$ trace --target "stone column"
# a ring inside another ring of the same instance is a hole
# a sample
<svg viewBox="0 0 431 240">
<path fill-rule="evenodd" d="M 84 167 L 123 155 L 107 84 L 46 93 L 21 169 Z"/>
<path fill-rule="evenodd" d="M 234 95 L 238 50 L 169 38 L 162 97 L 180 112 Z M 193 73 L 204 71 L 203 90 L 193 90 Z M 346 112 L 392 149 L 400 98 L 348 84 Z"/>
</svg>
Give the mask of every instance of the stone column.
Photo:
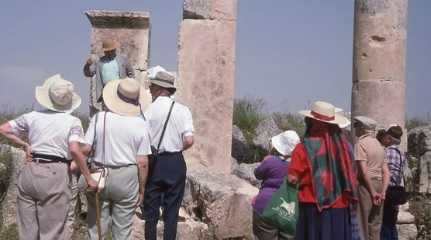
<svg viewBox="0 0 431 240">
<path fill-rule="evenodd" d="M 183 20 L 180 26 L 179 40 L 178 91 L 176 95 L 177 99 L 190 107 L 194 118 L 195 134 L 195 144 L 192 149 L 186 152 L 186 159 L 192 164 L 202 164 L 212 170 L 224 173 L 230 173 L 231 163 L 231 147 L 233 106 L 235 74 L 235 50 L 236 28 L 236 16 L 237 0 L 184 0 Z"/>
<path fill-rule="evenodd" d="M 353 74 L 352 99 L 352 116 L 365 115 L 370 117 L 378 121 L 379 125 L 386 126 L 392 123 L 396 123 L 402 126 L 405 126 L 405 78 L 407 14 L 408 0 L 355 0 L 354 41 Z"/>
<path fill-rule="evenodd" d="M 150 21 L 150 16 L 148 12 L 131 12 L 115 11 L 93 10 L 85 12 L 92 26 L 91 33 L 91 54 L 95 54 L 103 57 L 102 44 L 103 39 L 115 39 L 120 45 L 117 54 L 126 56 L 135 70 L 136 79 L 140 81 L 143 85 L 146 81 L 146 71 L 149 63 Z M 94 91 L 95 93 L 95 78 L 91 78 L 90 105 L 94 104 L 96 101 Z M 143 101 L 151 102 L 151 97 L 148 91 L 144 97 Z"/>
</svg>

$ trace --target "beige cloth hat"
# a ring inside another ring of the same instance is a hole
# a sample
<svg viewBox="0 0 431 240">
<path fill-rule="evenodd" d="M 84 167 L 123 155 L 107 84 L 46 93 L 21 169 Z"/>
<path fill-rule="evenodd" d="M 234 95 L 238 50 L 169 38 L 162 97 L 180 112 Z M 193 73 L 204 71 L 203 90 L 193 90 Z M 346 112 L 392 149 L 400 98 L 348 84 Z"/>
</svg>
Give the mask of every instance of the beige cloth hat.
<svg viewBox="0 0 431 240">
<path fill-rule="evenodd" d="M 300 139 L 298 135 L 295 131 L 291 130 L 290 130 L 283 132 L 271 138 L 271 143 L 274 148 L 281 154 L 284 156 L 289 156 L 297 144 L 300 143 Z"/>
<path fill-rule="evenodd" d="M 365 116 L 357 116 L 355 117 L 354 118 L 354 123 L 359 122 L 365 129 L 370 130 L 375 130 L 377 126 L 377 122 L 373 119 Z"/>
<path fill-rule="evenodd" d="M 177 89 L 176 88 L 174 84 L 175 80 L 175 75 L 170 72 L 169 72 L 162 67 L 160 66 L 155 66 L 157 67 L 153 67 L 148 70 L 148 77 L 150 81 L 150 84 L 154 84 L 165 88 Z"/>
<path fill-rule="evenodd" d="M 299 114 L 315 119 L 319 121 L 325 122 L 333 124 L 337 124 L 339 127 L 344 126 L 350 122 L 348 119 L 341 114 L 336 112 L 336 108 L 331 104 L 323 101 L 317 101 L 312 104 L 311 109 L 312 110 L 305 110 L 299 111 Z"/>
<path fill-rule="evenodd" d="M 118 48 L 118 43 L 116 41 L 109 39 L 102 41 L 102 49 L 104 52 L 107 51 L 111 51 Z"/>
<path fill-rule="evenodd" d="M 81 105 L 81 99 L 79 95 L 74 92 L 74 85 L 70 82 L 62 78 L 59 73 L 46 79 L 42 86 L 37 86 L 35 90 L 35 97 L 38 102 L 44 107 L 50 110 L 58 112 L 72 112 Z"/>
<path fill-rule="evenodd" d="M 121 115 L 130 116 L 138 116 L 141 112 L 141 106 L 148 104 L 140 102 L 140 94 L 144 92 L 144 89 L 138 81 L 132 78 L 124 78 L 126 79 L 121 79 L 109 81 L 107 85 L 103 88 L 103 100 L 105 104 L 111 111 Z"/>
</svg>

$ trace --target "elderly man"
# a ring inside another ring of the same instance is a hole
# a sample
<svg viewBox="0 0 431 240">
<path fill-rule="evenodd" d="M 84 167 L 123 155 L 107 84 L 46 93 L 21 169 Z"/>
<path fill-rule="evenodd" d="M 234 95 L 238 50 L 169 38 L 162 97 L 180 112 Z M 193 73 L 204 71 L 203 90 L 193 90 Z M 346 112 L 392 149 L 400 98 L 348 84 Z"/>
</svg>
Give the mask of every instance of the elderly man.
<svg viewBox="0 0 431 240">
<path fill-rule="evenodd" d="M 118 44 L 116 41 L 108 39 L 103 41 L 102 48 L 104 55 L 99 60 L 94 54 L 89 58 L 85 64 L 83 69 L 85 77 L 91 77 L 96 76 L 96 80 L 95 93 L 95 100 L 99 103 L 102 99 L 102 89 L 109 81 L 126 78 L 134 78 L 135 76 L 134 70 L 130 64 L 127 58 L 122 56 L 117 55 Z M 90 114 L 92 115 L 96 112 L 101 110 L 100 107 L 94 106 L 98 104 L 92 102 L 90 108 Z"/>
<path fill-rule="evenodd" d="M 147 183 L 145 189 L 145 195 L 143 209 L 145 222 L 145 238 L 148 240 L 155 240 L 157 237 L 156 229 L 159 216 L 160 206 L 163 210 L 164 234 L 164 240 L 173 240 L 176 238 L 178 214 L 184 193 L 186 174 L 186 165 L 182 152 L 193 145 L 193 125 L 191 112 L 186 106 L 174 101 L 171 97 L 176 91 L 174 84 L 175 76 L 159 66 L 149 69 L 150 91 L 153 101 L 148 108 L 144 115 L 148 122 L 150 127 L 152 151 L 153 156 L 149 163 L 150 169 Z"/>
<path fill-rule="evenodd" d="M 359 203 L 358 214 L 361 233 L 361 239 L 376 240 L 380 239 L 380 231 L 382 220 L 383 210 L 382 205 L 384 201 L 390 175 L 384 149 L 380 144 L 373 134 L 377 124 L 373 119 L 363 116 L 358 116 L 354 118 L 354 128 L 356 136 L 359 138 L 355 146 L 355 152 L 354 154 L 355 160 L 358 164 L 358 180 L 359 184 L 358 189 Z"/>
<path fill-rule="evenodd" d="M 34 111 L 25 114 L 0 126 L 0 134 L 26 150 L 27 158 L 27 164 L 20 169 L 17 182 L 17 222 L 19 239 L 33 240 L 42 239 L 47 240 L 68 239 L 65 226 L 71 195 L 70 183 L 71 157 L 71 152 L 82 141 L 83 133 L 81 122 L 78 118 L 70 115 L 81 104 L 81 98 L 75 93 L 73 84 L 57 74 L 47 79 L 43 85 L 36 88 L 36 101 L 45 108 L 40 111 Z"/>
</svg>

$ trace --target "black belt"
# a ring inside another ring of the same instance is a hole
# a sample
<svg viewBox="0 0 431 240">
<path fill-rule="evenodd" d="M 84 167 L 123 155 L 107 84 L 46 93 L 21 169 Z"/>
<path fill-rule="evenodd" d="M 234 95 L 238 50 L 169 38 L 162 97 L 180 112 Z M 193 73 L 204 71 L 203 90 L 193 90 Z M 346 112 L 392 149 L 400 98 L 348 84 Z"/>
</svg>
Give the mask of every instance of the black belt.
<svg viewBox="0 0 431 240">
<path fill-rule="evenodd" d="M 32 159 L 33 162 L 44 163 L 58 163 L 58 162 L 70 164 L 71 161 L 63 157 L 61 157 L 53 155 L 44 154 L 36 153 L 32 153 Z"/>
</svg>

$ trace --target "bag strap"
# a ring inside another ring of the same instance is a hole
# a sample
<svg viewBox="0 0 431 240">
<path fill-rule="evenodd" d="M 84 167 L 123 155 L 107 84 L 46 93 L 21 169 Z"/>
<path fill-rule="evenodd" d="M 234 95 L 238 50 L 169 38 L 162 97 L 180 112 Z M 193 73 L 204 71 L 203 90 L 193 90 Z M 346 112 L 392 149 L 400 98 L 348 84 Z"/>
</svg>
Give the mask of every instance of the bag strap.
<svg viewBox="0 0 431 240">
<path fill-rule="evenodd" d="M 95 120 L 94 128 L 93 133 L 94 133 L 93 137 L 93 141 L 91 147 L 90 154 L 89 152 L 89 157 L 94 157 L 95 149 L 97 143 L 96 130 L 98 119 L 99 113 L 96 113 Z"/>
<path fill-rule="evenodd" d="M 105 147 L 106 143 L 105 145 L 106 139 L 105 141 L 106 131 L 106 119 L 107 113 L 106 111 L 104 115 L 103 128 L 103 135 L 102 152 L 102 163 L 104 167 L 105 165 Z"/>
<path fill-rule="evenodd" d="M 172 101 L 172 103 L 169 110 L 168 114 L 163 127 L 160 139 L 156 149 L 156 154 L 160 153 L 159 152 L 159 149 L 161 145 L 164 135 L 164 134 L 166 130 L 168 121 L 169 121 L 172 110 L 175 103 L 175 101 Z"/>
</svg>

